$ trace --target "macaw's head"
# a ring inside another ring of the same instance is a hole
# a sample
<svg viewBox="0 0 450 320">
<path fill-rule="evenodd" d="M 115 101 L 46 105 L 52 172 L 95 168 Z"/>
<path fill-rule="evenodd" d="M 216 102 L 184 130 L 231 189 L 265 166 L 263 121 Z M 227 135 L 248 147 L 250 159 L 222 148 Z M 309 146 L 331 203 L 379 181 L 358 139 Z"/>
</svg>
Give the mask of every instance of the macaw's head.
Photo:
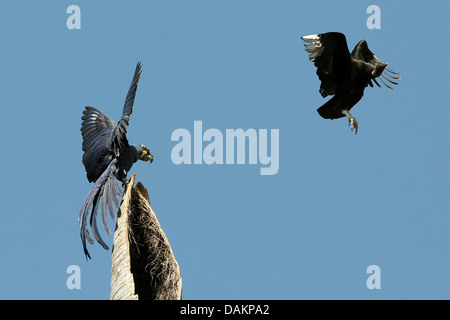
<svg viewBox="0 0 450 320">
<path fill-rule="evenodd" d="M 139 160 L 146 161 L 150 161 L 151 164 L 153 161 L 153 156 L 149 149 L 144 145 L 142 144 L 143 145 L 139 145 L 135 146 L 136 149 L 138 153 L 139 159 Z"/>
</svg>

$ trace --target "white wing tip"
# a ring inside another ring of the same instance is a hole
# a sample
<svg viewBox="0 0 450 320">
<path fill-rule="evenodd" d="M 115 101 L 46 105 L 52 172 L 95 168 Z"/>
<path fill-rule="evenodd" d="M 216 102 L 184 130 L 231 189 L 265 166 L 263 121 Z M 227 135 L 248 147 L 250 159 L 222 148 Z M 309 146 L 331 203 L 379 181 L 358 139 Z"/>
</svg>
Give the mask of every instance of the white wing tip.
<svg viewBox="0 0 450 320">
<path fill-rule="evenodd" d="M 303 38 L 301 39 L 307 42 L 311 42 L 315 41 L 320 40 L 319 35 L 317 34 L 311 34 L 313 35 L 308 35 L 300 37 Z"/>
<path fill-rule="evenodd" d="M 300 37 L 306 42 L 310 44 L 305 44 L 306 49 L 305 50 L 309 53 L 310 53 L 309 57 L 310 61 L 314 62 L 317 57 L 321 55 L 322 55 L 324 49 L 322 46 L 319 35 L 317 34 L 311 34 L 313 35 L 308 35 Z"/>
</svg>

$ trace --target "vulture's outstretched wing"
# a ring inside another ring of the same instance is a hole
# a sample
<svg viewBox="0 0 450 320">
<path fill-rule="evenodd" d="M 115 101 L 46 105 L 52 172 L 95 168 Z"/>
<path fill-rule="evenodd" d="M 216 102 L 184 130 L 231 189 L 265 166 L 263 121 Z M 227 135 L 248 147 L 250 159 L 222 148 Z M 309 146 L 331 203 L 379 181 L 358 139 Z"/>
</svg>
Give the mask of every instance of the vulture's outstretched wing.
<svg viewBox="0 0 450 320">
<path fill-rule="evenodd" d="M 138 61 L 135 71 L 130 87 L 125 100 L 122 117 L 115 128 L 113 135 L 113 147 L 116 157 L 118 157 L 123 146 L 128 146 L 128 142 L 126 136 L 127 131 L 126 128 L 129 124 L 129 118 L 132 113 L 133 109 L 134 101 L 140 76 L 142 71 L 141 70 L 142 64 Z"/>
<path fill-rule="evenodd" d="M 356 60 L 359 60 L 370 64 L 374 66 L 382 62 L 368 47 L 366 40 L 361 40 L 355 47 L 351 53 L 351 57 Z M 378 79 L 389 89 L 394 90 L 391 86 L 384 82 L 383 79 L 394 85 L 398 85 L 398 83 L 392 80 L 400 80 L 401 78 L 397 76 L 401 73 L 397 73 L 387 68 L 385 68 Z M 374 77 L 372 80 L 376 83 L 379 88 L 381 86 Z M 373 84 L 369 80 L 369 85 L 373 88 Z"/>
<path fill-rule="evenodd" d="M 317 74 L 321 82 L 320 92 L 323 97 L 330 95 L 334 95 L 338 86 L 349 79 L 351 75 L 351 57 L 348 48 L 345 35 L 337 32 L 328 32 L 330 33 L 316 34 L 301 37 L 305 42 L 306 51 L 310 53 L 309 58 L 314 63 L 317 68 Z"/>
</svg>

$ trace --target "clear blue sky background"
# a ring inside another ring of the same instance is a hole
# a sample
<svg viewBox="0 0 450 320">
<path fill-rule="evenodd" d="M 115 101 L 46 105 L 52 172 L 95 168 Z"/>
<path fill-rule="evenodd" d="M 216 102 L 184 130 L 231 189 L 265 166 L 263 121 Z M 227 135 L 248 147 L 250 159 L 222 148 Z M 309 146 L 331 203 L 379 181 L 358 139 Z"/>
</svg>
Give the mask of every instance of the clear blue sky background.
<svg viewBox="0 0 450 320">
<path fill-rule="evenodd" d="M 137 163 L 132 170 L 149 190 L 152 205 L 171 244 L 182 273 L 184 299 L 450 299 L 450 218 L 449 191 L 450 171 L 448 82 L 450 48 L 448 18 L 450 5 L 444 2 L 368 1 L 81 1 L 2 1 L 0 5 L 0 71 L 0 98 L 2 115 L 1 164 L 2 171 L 0 241 L 1 245 L 0 290 L 1 299 L 109 299 L 111 251 L 104 251 L 98 243 L 89 247 L 93 260 L 86 262 L 79 236 L 78 213 L 90 189 L 81 160 L 81 114 L 85 105 L 95 106 L 117 121 L 120 117 L 124 101 L 137 61 L 143 61 L 143 71 L 128 132 L 130 142 L 148 145 L 156 158 L 153 164 Z M 350 130 L 345 119 L 323 120 L 315 110 L 326 101 L 318 93 L 319 81 L 299 36 L 336 30 L 345 33 L 351 50 L 360 39 L 367 39 L 370 49 L 404 77 L 395 92 L 380 87 L 366 89 L 365 97 L 352 111 L 361 128 L 356 136 Z M 193 120 L 203 120 L 203 129 L 280 129 L 280 167 L 277 176 L 260 176 L 259 165 L 176 165 L 171 162 L 172 132 L 179 127 L 193 131 Z M 67 7 L 73 3 L 81 7 L 81 30 L 66 29 Z M 368 30 L 366 8 L 373 3 L 381 7 L 381 30 Z M 368 290 L 366 268 L 373 263 L 381 268 L 381 290 Z M 81 290 L 69 290 L 66 286 L 68 265 L 81 267 Z M 102 233 L 111 246 L 113 237 Z"/>
</svg>

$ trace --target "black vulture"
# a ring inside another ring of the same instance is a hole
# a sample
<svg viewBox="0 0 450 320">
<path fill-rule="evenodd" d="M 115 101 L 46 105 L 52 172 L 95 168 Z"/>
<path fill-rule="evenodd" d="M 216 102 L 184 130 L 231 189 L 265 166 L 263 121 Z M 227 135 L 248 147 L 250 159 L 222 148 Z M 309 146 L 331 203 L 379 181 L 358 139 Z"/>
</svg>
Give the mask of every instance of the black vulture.
<svg viewBox="0 0 450 320">
<path fill-rule="evenodd" d="M 81 131 L 83 139 L 82 148 L 84 152 L 82 160 L 86 170 L 88 182 L 94 182 L 94 186 L 88 195 L 82 207 L 78 218 L 81 230 L 81 238 L 86 259 L 91 258 L 86 246 L 86 239 L 92 244 L 94 243 L 88 231 L 87 220 L 91 206 L 90 224 L 94 238 L 108 251 L 108 247 L 101 237 L 97 227 L 97 212 L 100 206 L 102 221 L 107 233 L 111 233 L 107 219 L 107 210 L 115 221 L 114 206 L 119 208 L 118 196 L 122 196 L 122 192 L 118 185 L 117 180 L 127 183 L 127 173 L 137 160 L 153 162 L 153 156 L 148 148 L 143 145 L 129 145 L 126 135 L 126 128 L 129 124 L 129 118 L 132 113 L 137 88 L 141 73 L 141 63 L 138 63 L 124 104 L 122 117 L 117 125 L 112 119 L 96 108 L 86 106 L 83 112 Z"/>
<path fill-rule="evenodd" d="M 373 87 L 372 81 L 379 87 L 377 80 L 381 81 L 388 89 L 395 90 L 383 80 L 385 80 L 391 84 L 399 84 L 393 80 L 400 80 L 399 74 L 387 68 L 388 63 L 382 61 L 370 51 L 366 41 L 362 40 L 358 43 L 350 55 L 345 35 L 337 32 L 327 32 L 329 33 L 315 34 L 301 37 L 305 42 L 306 51 L 310 53 L 309 58 L 317 68 L 317 74 L 321 82 L 320 93 L 324 98 L 329 95 L 335 96 L 316 110 L 324 119 L 335 119 L 347 116 L 351 130 L 355 129 L 355 135 L 358 129 L 358 123 L 349 111 L 362 97 L 365 89 L 368 85 Z"/>
</svg>

